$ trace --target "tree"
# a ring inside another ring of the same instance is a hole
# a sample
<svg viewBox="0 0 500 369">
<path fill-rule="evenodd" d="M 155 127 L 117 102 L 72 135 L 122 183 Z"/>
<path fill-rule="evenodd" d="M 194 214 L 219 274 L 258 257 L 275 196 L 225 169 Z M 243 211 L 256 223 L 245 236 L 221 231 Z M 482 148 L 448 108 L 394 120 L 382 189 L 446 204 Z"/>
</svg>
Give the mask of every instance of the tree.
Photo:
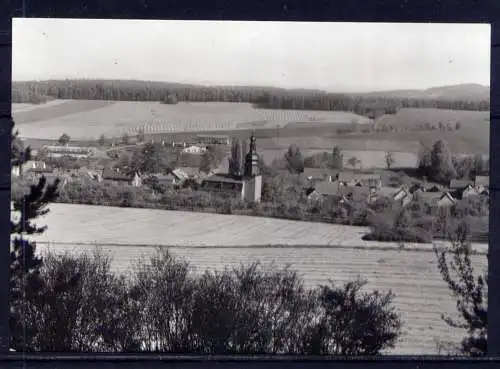
<svg viewBox="0 0 500 369">
<path fill-rule="evenodd" d="M 442 319 L 451 327 L 466 329 L 467 336 L 462 340 L 460 350 L 462 354 L 473 356 L 482 356 L 487 354 L 487 295 L 488 281 L 486 273 L 478 275 L 474 272 L 471 261 L 470 229 L 467 223 L 462 222 L 450 236 L 451 248 L 438 250 L 434 245 L 434 250 L 438 263 L 438 269 L 443 279 L 447 284 L 451 292 L 457 301 L 457 309 L 461 317 L 461 321 L 457 321 L 448 316 L 442 315 Z"/>
<path fill-rule="evenodd" d="M 323 312 L 317 320 L 306 331 L 306 335 L 302 340 L 304 344 L 304 353 L 318 355 L 340 355 L 344 356 L 365 355 L 376 355 L 385 349 L 394 347 L 401 332 L 402 321 L 392 305 L 394 295 L 390 292 L 383 294 L 377 291 L 369 293 L 360 292 L 367 282 L 359 278 L 357 280 L 348 282 L 340 287 L 332 285 L 320 286 L 317 290 L 317 297 Z"/>
<path fill-rule="evenodd" d="M 47 205 L 58 197 L 58 178 L 51 184 L 47 184 L 45 177 L 41 177 L 37 183 L 30 186 L 29 192 L 12 199 L 13 211 L 16 216 L 11 218 L 11 235 L 12 242 L 11 246 L 10 275 L 10 294 L 11 314 L 10 319 L 11 341 L 11 347 L 18 351 L 22 351 L 31 348 L 34 332 L 34 322 L 32 316 L 26 315 L 28 305 L 41 296 L 39 296 L 43 286 L 43 281 L 40 277 L 40 269 L 42 265 L 42 257 L 35 255 L 36 243 L 24 237 L 43 233 L 47 227 L 40 227 L 32 221 L 48 213 Z M 13 136 L 12 161 L 20 164 L 28 159 L 29 151 L 16 143 L 17 131 Z"/>
<path fill-rule="evenodd" d="M 486 170 L 487 167 L 485 158 L 480 154 L 475 154 L 473 158 L 472 171 L 474 175 L 479 175 L 483 174 Z"/>
<path fill-rule="evenodd" d="M 453 165 L 451 152 L 446 141 L 440 140 L 435 143 L 431 152 L 430 158 L 431 164 L 431 177 L 436 181 L 440 183 L 447 183 L 456 176 L 456 172 Z"/>
<path fill-rule="evenodd" d="M 65 133 L 64 133 L 59 137 L 58 142 L 62 145 L 66 145 L 68 144 L 70 140 L 70 136 Z"/>
<path fill-rule="evenodd" d="M 208 173 L 219 166 L 226 155 L 223 149 L 218 145 L 209 145 L 206 150 L 202 155 L 200 163 L 199 170 L 204 173 Z"/>
<path fill-rule="evenodd" d="M 294 174 L 298 174 L 304 172 L 304 160 L 301 152 L 299 148 L 294 145 L 290 145 L 290 146 L 284 156 L 286 163 L 286 167 L 289 172 Z"/>
<path fill-rule="evenodd" d="M 144 142 L 145 138 L 144 131 L 141 127 L 141 129 L 139 129 L 137 136 L 137 142 Z"/>
<path fill-rule="evenodd" d="M 124 145 L 128 145 L 129 143 L 129 135 L 126 133 L 125 132 L 122 136 L 122 144 Z"/>
<path fill-rule="evenodd" d="M 385 160 L 387 168 L 388 169 L 390 170 L 392 166 L 395 162 L 394 155 L 391 151 L 388 151 L 385 156 Z"/>
<path fill-rule="evenodd" d="M 332 151 L 331 168 L 339 170 L 343 170 L 343 155 L 341 150 L 339 146 L 335 146 Z"/>
<path fill-rule="evenodd" d="M 170 152 L 168 152 L 166 148 L 159 143 L 145 143 L 139 150 L 135 150 L 130 160 L 130 167 L 132 171 L 139 171 L 143 173 L 164 173 L 169 169 L 173 160 Z"/>
<path fill-rule="evenodd" d="M 243 154 L 241 141 L 238 139 L 233 139 L 231 149 L 231 155 L 229 159 L 229 172 L 234 175 L 238 176 L 243 173 L 243 166 L 244 154 Z"/>
<path fill-rule="evenodd" d="M 173 94 L 169 94 L 163 99 L 163 103 L 166 104 L 174 105 L 178 103 L 178 101 L 177 96 Z"/>
<path fill-rule="evenodd" d="M 102 147 L 105 145 L 106 141 L 104 134 L 101 134 L 98 140 L 98 144 Z"/>
<path fill-rule="evenodd" d="M 360 162 L 361 161 L 356 158 L 356 157 L 352 157 L 348 159 L 347 163 L 354 169 Z"/>
</svg>

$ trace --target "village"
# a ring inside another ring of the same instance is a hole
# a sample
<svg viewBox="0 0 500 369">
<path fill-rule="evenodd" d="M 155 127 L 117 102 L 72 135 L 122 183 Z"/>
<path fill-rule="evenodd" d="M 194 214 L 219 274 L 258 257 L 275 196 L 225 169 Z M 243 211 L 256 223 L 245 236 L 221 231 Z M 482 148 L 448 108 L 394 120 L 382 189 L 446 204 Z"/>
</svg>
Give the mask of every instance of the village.
<svg viewBox="0 0 500 369">
<path fill-rule="evenodd" d="M 63 187 L 70 182 L 89 180 L 97 183 L 118 184 L 126 187 L 176 189 L 190 187 L 201 191 L 230 194 L 235 198 L 247 203 L 257 203 L 261 201 L 262 183 L 257 139 L 252 135 L 249 140 L 249 150 L 241 159 L 241 164 L 236 171 L 230 168 L 230 154 L 231 140 L 230 136 L 214 135 L 197 135 L 189 142 L 169 142 L 163 139 L 156 143 L 152 140 L 150 145 L 160 145 L 169 149 L 165 152 L 181 153 L 191 157 L 203 157 L 210 148 L 217 147 L 222 153 L 222 158 L 207 172 L 196 166 L 187 166 L 165 167 L 162 172 L 143 172 L 119 165 L 119 152 L 125 150 L 138 150 L 149 143 L 137 139 L 131 144 L 130 140 L 121 144 L 114 141 L 110 144 L 110 148 L 105 151 L 94 146 L 79 146 L 56 142 L 51 145 L 45 145 L 32 150 L 31 159 L 19 166 L 13 166 L 12 173 L 13 177 L 37 178 L 43 175 L 50 181 L 59 178 Z M 472 179 L 451 179 L 447 185 L 412 179 L 402 184 L 394 183 L 383 167 L 373 170 L 337 170 L 326 167 L 320 168 L 305 168 L 297 175 L 304 180 L 303 192 L 310 204 L 322 203 L 326 199 L 338 204 L 347 204 L 353 200 L 374 203 L 383 198 L 390 199 L 401 206 L 405 206 L 417 198 L 431 206 L 444 207 L 454 205 L 460 200 L 475 196 L 489 197 L 489 177 L 486 172 L 474 175 Z M 73 162 L 72 169 L 60 163 L 62 158 Z M 276 169 L 277 174 L 290 175 L 286 169 Z M 77 164 L 83 160 L 89 165 Z"/>
</svg>

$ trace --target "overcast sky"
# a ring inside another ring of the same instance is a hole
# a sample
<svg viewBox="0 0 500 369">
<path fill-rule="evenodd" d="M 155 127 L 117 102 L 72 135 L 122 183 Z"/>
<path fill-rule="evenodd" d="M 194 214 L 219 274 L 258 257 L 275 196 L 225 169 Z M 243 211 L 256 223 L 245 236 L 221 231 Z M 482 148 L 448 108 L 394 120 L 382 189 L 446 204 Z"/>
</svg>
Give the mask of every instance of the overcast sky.
<svg viewBox="0 0 500 369">
<path fill-rule="evenodd" d="M 262 22 L 164 21 L 58 19 L 36 19 L 16 18 L 13 22 L 13 80 L 54 79 L 74 78 L 151 80 L 188 83 L 271 86 L 291 88 L 316 88 L 342 92 L 418 88 L 464 83 L 490 84 L 490 25 L 467 24 L 331 23 Z"/>
</svg>

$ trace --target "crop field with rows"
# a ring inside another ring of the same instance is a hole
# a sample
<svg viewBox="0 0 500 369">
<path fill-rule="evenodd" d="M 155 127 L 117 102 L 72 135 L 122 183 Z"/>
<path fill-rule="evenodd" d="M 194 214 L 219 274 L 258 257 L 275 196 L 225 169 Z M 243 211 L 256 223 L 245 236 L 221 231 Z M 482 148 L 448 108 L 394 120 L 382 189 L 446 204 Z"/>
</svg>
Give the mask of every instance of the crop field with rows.
<svg viewBox="0 0 500 369">
<path fill-rule="evenodd" d="M 328 124 L 347 123 L 354 121 L 359 123 L 370 122 L 369 119 L 347 112 L 257 109 L 247 103 L 181 103 L 174 105 L 162 104 L 158 102 L 142 102 L 83 100 L 55 100 L 46 104 L 35 105 L 31 110 L 26 104 L 13 104 L 13 117 L 23 137 L 55 139 L 65 132 L 75 139 L 97 138 L 102 134 L 109 137 L 119 137 L 124 133 L 135 134 L 141 129 L 147 134 L 192 131 L 254 129 L 274 127 L 278 124 L 285 125 L 290 122 L 323 122 Z"/>
</svg>

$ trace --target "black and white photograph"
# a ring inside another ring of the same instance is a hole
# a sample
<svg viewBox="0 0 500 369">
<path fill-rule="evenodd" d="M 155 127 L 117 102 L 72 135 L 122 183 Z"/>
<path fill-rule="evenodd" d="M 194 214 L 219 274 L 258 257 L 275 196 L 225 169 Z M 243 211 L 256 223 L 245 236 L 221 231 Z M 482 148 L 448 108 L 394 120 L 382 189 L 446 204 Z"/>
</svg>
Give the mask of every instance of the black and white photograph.
<svg viewBox="0 0 500 369">
<path fill-rule="evenodd" d="M 11 205 L 10 350 L 18 352 L 101 353 L 147 353 L 209 355 L 318 355 L 325 356 L 424 355 L 482 356 L 486 354 L 488 290 L 487 271 L 489 215 L 490 67 L 490 28 L 489 24 L 129 20 L 14 18 L 12 34 L 12 142 Z"/>
</svg>

